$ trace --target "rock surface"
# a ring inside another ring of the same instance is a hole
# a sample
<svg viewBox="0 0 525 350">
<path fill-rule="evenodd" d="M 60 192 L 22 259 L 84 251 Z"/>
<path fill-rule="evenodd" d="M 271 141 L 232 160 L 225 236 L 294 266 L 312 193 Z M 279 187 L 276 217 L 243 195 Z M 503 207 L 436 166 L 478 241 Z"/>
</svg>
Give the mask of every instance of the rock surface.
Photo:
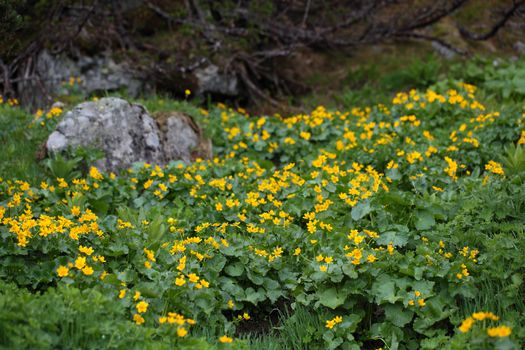
<svg viewBox="0 0 525 350">
<path fill-rule="evenodd" d="M 102 159 L 97 161 L 95 165 L 102 170 L 111 171 L 118 171 L 129 167 L 135 162 L 144 162 L 162 165 L 172 160 L 183 160 L 187 162 L 192 161 L 192 152 L 200 145 L 200 131 L 190 118 L 182 114 L 173 114 L 166 118 L 161 128 L 142 105 L 132 104 L 120 98 L 103 98 L 98 101 L 81 103 L 65 115 L 63 120 L 58 124 L 56 129 L 48 138 L 46 145 L 48 152 L 54 153 L 79 147 L 96 148 L 102 150 L 106 156 Z"/>
<path fill-rule="evenodd" d="M 113 91 L 121 89 L 126 89 L 131 96 L 136 96 L 143 89 L 143 84 L 131 74 L 130 69 L 124 64 L 116 63 L 109 55 L 87 56 L 80 56 L 76 61 L 64 55 L 53 56 L 45 50 L 39 55 L 37 63 L 39 72 L 44 72 L 46 75 L 43 80 L 49 82 L 51 86 L 54 90 L 60 88 L 60 84 L 65 81 L 68 81 L 70 77 L 80 78 L 80 89 L 87 94 L 100 91 Z"/>
<path fill-rule="evenodd" d="M 123 63 L 118 63 L 108 54 L 101 54 L 94 56 L 86 56 L 80 55 L 75 59 L 64 54 L 58 55 L 53 55 L 44 49 L 38 56 L 36 62 L 36 67 L 41 79 L 37 86 L 35 81 L 22 82 L 20 91 L 31 91 L 31 94 L 21 94 L 23 102 L 34 106 L 40 106 L 41 101 L 46 101 L 47 95 L 68 94 L 67 83 L 72 78 L 79 79 L 80 83 L 74 88 L 86 95 L 109 91 L 126 90 L 129 95 L 133 97 L 138 96 L 142 91 L 147 91 L 149 87 L 134 76 L 129 66 Z M 42 87 L 45 92 L 43 96 Z"/>
<path fill-rule="evenodd" d="M 201 95 L 207 93 L 229 96 L 237 96 L 239 93 L 239 86 L 237 77 L 234 75 L 228 74 L 221 72 L 218 66 L 212 64 L 195 70 L 195 75 L 197 79 L 197 94 Z"/>
<path fill-rule="evenodd" d="M 513 46 L 516 51 L 521 55 L 524 55 L 525 53 L 525 43 L 518 41 Z"/>
<path fill-rule="evenodd" d="M 195 150 L 199 145 L 199 130 L 197 126 L 193 125 L 192 120 L 185 115 L 184 114 L 175 112 L 159 116 L 158 120 L 163 146 L 163 151 L 165 159 L 180 159 L 187 162 L 191 161 L 192 155 L 192 150 Z"/>
</svg>

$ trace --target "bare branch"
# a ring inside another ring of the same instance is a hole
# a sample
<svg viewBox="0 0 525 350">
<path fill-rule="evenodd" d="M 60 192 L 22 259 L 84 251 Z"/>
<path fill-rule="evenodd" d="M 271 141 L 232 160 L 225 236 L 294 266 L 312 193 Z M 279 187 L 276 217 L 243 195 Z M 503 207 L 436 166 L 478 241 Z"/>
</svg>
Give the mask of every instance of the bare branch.
<svg viewBox="0 0 525 350">
<path fill-rule="evenodd" d="M 412 39 L 428 41 L 437 43 L 437 44 L 442 46 L 460 55 L 465 55 L 466 53 L 465 51 L 458 48 L 439 38 L 432 36 L 425 35 L 411 32 L 407 32 L 405 33 L 396 33 L 394 37 L 396 38 L 405 39 Z"/>
<path fill-rule="evenodd" d="M 485 33 L 479 34 L 473 33 L 462 27 L 458 27 L 462 36 L 468 39 L 477 41 L 486 40 L 495 35 L 508 21 L 521 7 L 525 7 L 525 1 L 523 0 L 521 1 L 514 1 L 512 7 L 506 11 L 501 19 L 495 23 L 491 29 Z"/>
</svg>

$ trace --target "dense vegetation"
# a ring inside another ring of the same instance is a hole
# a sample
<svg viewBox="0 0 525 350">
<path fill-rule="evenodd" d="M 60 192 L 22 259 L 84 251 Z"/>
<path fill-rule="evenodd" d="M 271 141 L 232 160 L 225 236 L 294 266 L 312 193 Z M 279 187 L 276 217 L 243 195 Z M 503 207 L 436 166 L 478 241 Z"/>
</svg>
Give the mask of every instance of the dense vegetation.
<svg viewBox="0 0 525 350">
<path fill-rule="evenodd" d="M 123 65 L 124 69 L 152 88 L 181 98 L 187 88 L 210 95 L 218 100 L 228 98 L 243 104 L 269 105 L 282 112 L 289 99 L 293 101 L 307 93 L 317 92 L 319 87 L 308 82 L 317 75 L 332 76 L 324 85 L 334 89 L 343 78 L 340 74 L 352 66 L 352 58 L 374 45 L 388 43 L 400 46 L 398 56 L 403 62 L 412 55 L 402 46 L 411 43 L 445 55 L 467 57 L 477 53 L 519 54 L 525 28 L 525 0 L 414 0 L 394 1 L 372 0 L 249 0 L 224 0 L 220 2 L 205 0 L 170 1 L 166 0 L 0 0 L 0 91 L 5 96 L 19 98 L 24 104 L 39 107 L 50 101 L 50 95 L 56 92 L 52 82 L 63 78 L 59 69 L 49 69 L 42 55 L 44 51 L 55 56 L 64 55 L 78 62 L 108 55 Z M 201 82 L 202 70 L 211 65 L 218 67 L 221 83 L 212 88 Z M 375 48 L 375 56 L 382 56 L 389 51 Z M 85 74 L 90 68 L 83 64 L 81 71 Z M 232 85 L 226 89 L 220 85 Z"/>
<path fill-rule="evenodd" d="M 519 349 L 525 345 L 524 303 L 525 241 L 525 109 L 517 103 L 524 93 L 522 80 L 514 79 L 515 87 L 496 85 L 512 70 L 519 76 L 523 66 L 519 62 L 506 64 L 503 69 L 470 66 L 468 81 L 476 81 L 480 87 L 457 81 L 441 81 L 425 89 L 398 93 L 383 104 L 334 110 L 320 106 L 307 114 L 255 116 L 220 105 L 203 110 L 184 103 L 159 99 L 146 101 L 149 110 L 184 108 L 199 120 L 213 140 L 216 158 L 188 164 L 174 162 L 165 168 L 140 163 L 122 174 L 105 174 L 88 165 L 94 154 L 80 151 L 68 159 L 59 156 L 39 164 L 33 161 L 35 148 L 63 113 L 57 108 L 28 115 L 11 100 L 0 105 L 3 144 L 0 189 L 0 345 L 9 348 L 175 348 L 186 349 L 244 348 L 287 349 Z"/>
</svg>

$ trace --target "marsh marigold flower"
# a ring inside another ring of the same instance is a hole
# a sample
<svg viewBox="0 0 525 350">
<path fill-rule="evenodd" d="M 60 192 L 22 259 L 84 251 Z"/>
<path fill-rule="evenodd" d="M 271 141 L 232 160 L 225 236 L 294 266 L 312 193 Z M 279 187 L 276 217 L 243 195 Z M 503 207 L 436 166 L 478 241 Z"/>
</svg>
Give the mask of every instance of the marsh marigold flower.
<svg viewBox="0 0 525 350">
<path fill-rule="evenodd" d="M 486 170 L 495 174 L 500 175 L 504 175 L 504 171 L 501 164 L 492 160 L 487 164 L 485 166 L 485 170 Z"/>
<path fill-rule="evenodd" d="M 143 300 L 136 305 L 136 308 L 139 313 L 143 313 L 146 312 L 149 304 Z"/>
<path fill-rule="evenodd" d="M 495 327 L 489 328 L 487 330 L 487 334 L 491 337 L 506 337 L 510 335 L 511 333 L 511 328 L 507 326 L 502 325 L 502 326 Z"/>
<path fill-rule="evenodd" d="M 126 290 L 124 289 L 123 289 L 119 291 L 118 299 L 119 297 L 119 299 L 123 299 L 124 298 L 126 294 Z"/>
<path fill-rule="evenodd" d="M 183 337 L 187 335 L 188 331 L 183 327 L 179 327 L 177 330 L 177 334 L 179 337 Z"/>
<path fill-rule="evenodd" d="M 222 343 L 232 343 L 233 340 L 234 339 L 225 335 L 224 335 L 220 337 L 219 340 Z"/>
<path fill-rule="evenodd" d="M 86 258 L 84 257 L 78 257 L 75 261 L 75 267 L 80 270 L 84 268 L 86 264 Z"/>
<path fill-rule="evenodd" d="M 82 254 L 83 253 L 89 256 L 94 252 L 93 248 L 89 247 L 86 247 L 81 245 L 79 246 L 79 250 Z"/>
<path fill-rule="evenodd" d="M 341 316 L 336 316 L 331 320 L 327 320 L 326 323 L 326 328 L 332 329 L 335 325 L 342 322 L 342 320 L 343 320 Z"/>
<path fill-rule="evenodd" d="M 57 273 L 59 277 L 64 277 L 68 276 L 69 270 L 67 267 L 60 265 L 57 270 Z"/>
<path fill-rule="evenodd" d="M 92 275 L 94 271 L 92 267 L 88 266 L 85 266 L 82 270 L 82 272 L 83 274 L 88 276 Z"/>
<path fill-rule="evenodd" d="M 97 180 L 102 180 L 103 178 L 102 174 L 99 171 L 96 167 L 91 167 L 89 172 L 89 176 L 94 179 Z"/>
<path fill-rule="evenodd" d="M 134 314 L 133 319 L 137 325 L 140 325 L 144 323 L 145 321 L 145 320 L 142 316 L 138 314 Z"/>
<path fill-rule="evenodd" d="M 459 327 L 459 331 L 463 333 L 465 333 L 469 331 L 473 325 L 475 321 L 474 320 L 472 317 L 469 317 L 464 320 L 463 321 Z"/>
<path fill-rule="evenodd" d="M 71 214 L 74 216 L 79 216 L 81 211 L 80 212 L 80 208 L 77 206 L 73 206 L 71 210 Z"/>
</svg>

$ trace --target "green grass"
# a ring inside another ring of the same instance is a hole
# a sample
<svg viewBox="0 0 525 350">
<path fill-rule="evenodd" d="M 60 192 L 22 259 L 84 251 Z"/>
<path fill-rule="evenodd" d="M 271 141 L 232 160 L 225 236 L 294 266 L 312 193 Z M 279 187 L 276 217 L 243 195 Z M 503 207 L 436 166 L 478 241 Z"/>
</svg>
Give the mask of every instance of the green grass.
<svg viewBox="0 0 525 350">
<path fill-rule="evenodd" d="M 4 105 L 0 105 L 0 143 L 1 147 L 0 158 L 0 177 L 7 178 L 16 178 L 24 180 L 38 181 L 43 178 L 43 166 L 36 160 L 37 152 L 45 141 L 49 132 L 44 128 L 39 125 L 30 126 L 33 116 L 20 108 L 11 108 Z"/>
<path fill-rule="evenodd" d="M 276 350 L 280 349 L 285 350 L 293 350 L 312 349 L 316 346 L 322 346 L 314 335 L 316 330 L 322 329 L 324 326 L 321 315 L 299 304 L 293 312 L 280 312 L 278 325 L 273 325 L 272 329 L 269 334 L 257 336 L 247 336 L 246 338 L 250 344 L 250 349 L 255 350 Z"/>
</svg>

